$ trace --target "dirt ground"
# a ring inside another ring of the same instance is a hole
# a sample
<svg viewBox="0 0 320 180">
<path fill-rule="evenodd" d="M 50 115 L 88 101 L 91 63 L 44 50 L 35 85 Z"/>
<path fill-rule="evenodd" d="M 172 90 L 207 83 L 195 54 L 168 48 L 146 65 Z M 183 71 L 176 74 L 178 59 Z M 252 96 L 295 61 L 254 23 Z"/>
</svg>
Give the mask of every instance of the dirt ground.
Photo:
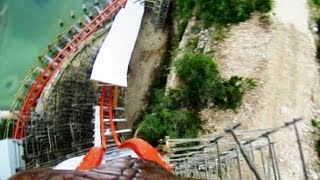
<svg viewBox="0 0 320 180">
<path fill-rule="evenodd" d="M 126 105 L 125 116 L 129 119 L 127 126 L 131 127 L 136 119 L 140 116 L 141 112 L 146 106 L 144 99 L 151 85 L 153 79 L 153 75 L 154 71 L 160 63 L 167 46 L 167 43 L 169 31 L 165 29 L 166 30 L 155 30 L 152 21 L 152 12 L 146 12 L 143 20 L 136 45 L 134 50 L 132 56 L 129 67 L 128 84 L 125 100 Z"/>
<path fill-rule="evenodd" d="M 314 37 L 308 29 L 308 12 L 306 0 L 279 0 L 275 2 L 275 16 L 271 18 L 271 25 L 267 28 L 263 27 L 257 16 L 251 20 L 232 27 L 229 36 L 222 42 L 218 46 L 218 51 L 216 57 L 219 68 L 224 77 L 229 77 L 233 75 L 237 75 L 254 78 L 258 84 L 257 88 L 247 94 L 241 107 L 238 114 L 231 111 L 225 111 L 213 109 L 207 109 L 202 112 L 204 119 L 208 120 L 206 127 L 207 133 L 215 133 L 220 132 L 236 123 L 242 123 L 242 129 L 260 129 L 276 127 L 290 121 L 294 118 L 303 118 L 303 122 L 298 124 L 309 174 L 312 179 L 319 179 L 315 172 L 317 156 L 314 151 L 313 135 L 310 120 L 320 115 L 319 76 L 318 65 L 315 58 L 315 48 Z M 292 147 L 296 140 L 292 130 L 277 134 L 272 139 L 277 142 L 276 146 L 280 159 L 280 167 L 282 175 L 282 179 L 299 179 L 303 178 L 299 152 Z"/>
</svg>

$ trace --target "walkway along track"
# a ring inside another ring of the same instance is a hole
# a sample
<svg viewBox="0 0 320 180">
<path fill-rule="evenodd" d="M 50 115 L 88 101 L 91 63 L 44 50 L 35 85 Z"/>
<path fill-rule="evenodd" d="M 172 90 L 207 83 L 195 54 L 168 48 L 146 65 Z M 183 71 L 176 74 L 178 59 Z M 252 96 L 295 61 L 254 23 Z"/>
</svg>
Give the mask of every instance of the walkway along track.
<svg viewBox="0 0 320 180">
<path fill-rule="evenodd" d="M 37 102 L 45 87 L 49 81 L 56 73 L 63 64 L 67 61 L 69 56 L 76 51 L 80 44 L 84 42 L 94 31 L 98 29 L 101 24 L 113 17 L 118 10 L 124 6 L 127 0 L 115 0 L 110 4 L 94 18 L 71 39 L 66 45 L 63 49 L 59 50 L 58 54 L 54 57 L 46 67 L 40 74 L 32 85 L 25 98 L 22 106 L 20 110 L 17 122 L 15 127 L 14 134 L 14 138 L 19 139 L 24 138 L 25 131 L 29 117 L 32 111 L 37 104 Z"/>
</svg>

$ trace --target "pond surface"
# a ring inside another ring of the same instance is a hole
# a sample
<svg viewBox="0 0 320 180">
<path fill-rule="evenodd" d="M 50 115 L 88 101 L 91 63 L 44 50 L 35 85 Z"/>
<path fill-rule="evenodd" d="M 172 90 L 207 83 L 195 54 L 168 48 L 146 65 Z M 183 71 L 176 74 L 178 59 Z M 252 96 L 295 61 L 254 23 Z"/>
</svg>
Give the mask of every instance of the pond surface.
<svg viewBox="0 0 320 180">
<path fill-rule="evenodd" d="M 60 33 L 61 33 L 73 24 L 79 17 L 83 15 L 82 5 L 85 0 L 0 0 L 0 110 L 8 109 L 11 105 L 15 94 L 22 84 L 21 82 L 27 74 L 30 69 L 37 64 L 37 57 L 42 54 L 44 54 L 48 44 L 52 44 Z M 60 28 L 59 19 L 63 19 L 64 26 Z M 70 11 L 73 11 L 75 15 L 75 19 L 71 18 Z M 88 1 L 86 3 L 91 4 L 95 0 Z"/>
</svg>

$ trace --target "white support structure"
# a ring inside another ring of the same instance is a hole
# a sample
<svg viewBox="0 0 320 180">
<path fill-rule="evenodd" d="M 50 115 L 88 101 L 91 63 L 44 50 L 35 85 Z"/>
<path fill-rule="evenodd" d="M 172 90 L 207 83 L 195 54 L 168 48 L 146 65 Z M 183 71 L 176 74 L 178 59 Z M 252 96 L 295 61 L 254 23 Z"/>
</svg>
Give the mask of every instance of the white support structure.
<svg viewBox="0 0 320 180">
<path fill-rule="evenodd" d="M 116 134 L 130 133 L 133 131 L 130 129 L 124 129 L 120 130 L 116 130 Z M 111 129 L 107 129 L 105 133 L 106 136 L 112 136 L 112 134 L 110 130 Z"/>
<path fill-rule="evenodd" d="M 97 147 L 101 146 L 101 142 L 100 121 L 100 106 L 95 106 L 94 109 L 94 146 Z M 131 133 L 132 131 L 132 129 L 119 129 L 121 130 L 116 130 L 116 134 Z M 106 125 L 106 129 L 105 134 L 107 136 L 112 136 L 112 134 L 109 128 Z M 127 122 L 127 119 L 114 119 L 114 122 L 121 123 Z M 109 119 L 104 119 L 104 123 L 107 125 L 109 124 Z"/>
<path fill-rule="evenodd" d="M 25 166 L 25 162 L 22 160 L 23 152 L 22 142 L 17 140 L 9 139 L 5 139 L 0 141 L 0 179 L 3 180 L 7 179 L 18 171 L 20 170 L 24 170 Z"/>
<path fill-rule="evenodd" d="M 94 122 L 94 146 L 97 147 L 101 146 L 101 139 L 100 124 L 100 108 L 99 106 L 95 106 L 94 109 L 95 110 L 94 113 L 94 119 L 95 117 Z"/>
<path fill-rule="evenodd" d="M 0 109 L 0 120 L 3 118 L 4 119 L 9 117 L 12 116 L 12 112 L 11 114 L 10 111 L 1 111 Z"/>
<path fill-rule="evenodd" d="M 113 119 L 113 122 L 127 122 L 127 119 Z M 110 120 L 108 119 L 104 119 L 104 122 L 109 123 Z"/>
</svg>

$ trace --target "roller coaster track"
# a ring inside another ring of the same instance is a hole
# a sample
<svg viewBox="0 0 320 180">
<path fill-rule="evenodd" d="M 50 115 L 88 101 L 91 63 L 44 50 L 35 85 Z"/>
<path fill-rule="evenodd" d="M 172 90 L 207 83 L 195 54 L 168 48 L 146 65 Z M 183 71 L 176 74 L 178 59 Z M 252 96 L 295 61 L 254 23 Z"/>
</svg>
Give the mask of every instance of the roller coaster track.
<svg viewBox="0 0 320 180">
<path fill-rule="evenodd" d="M 132 150 L 141 158 L 151 160 L 156 162 L 168 170 L 172 171 L 171 167 L 164 161 L 158 151 L 146 142 L 141 139 L 135 138 L 131 139 L 121 142 L 118 136 L 118 133 L 121 133 L 121 129 L 117 131 L 116 126 L 115 112 L 119 110 L 117 106 L 117 101 L 118 97 L 117 88 L 119 87 L 111 86 L 106 84 L 102 84 L 101 90 L 100 101 L 100 108 L 99 116 L 100 124 L 101 146 L 96 146 L 91 148 L 77 168 L 77 170 L 86 170 L 97 167 L 102 163 L 103 155 L 107 152 L 107 148 L 111 150 L 114 146 L 119 149 L 128 148 Z M 105 119 L 106 115 L 109 121 L 105 122 Z M 111 136 L 114 139 L 106 139 Z M 105 130 L 110 129 L 110 133 Z"/>
<path fill-rule="evenodd" d="M 87 38 L 94 32 L 105 22 L 114 16 L 118 11 L 121 8 L 126 4 L 126 0 L 113 0 L 112 2 L 87 24 L 80 30 L 78 32 L 72 39 L 70 39 L 63 49 L 57 48 L 58 52 L 54 58 L 46 58 L 50 61 L 45 68 L 40 70 L 41 72 L 36 78 L 24 99 L 22 106 L 19 113 L 14 132 L 14 138 L 19 139 L 23 138 L 24 136 L 28 120 L 32 111 L 35 107 L 44 89 L 49 81 L 58 71 L 68 59 Z"/>
<path fill-rule="evenodd" d="M 114 101 L 114 100 L 118 98 L 119 97 L 114 97 L 116 96 L 114 92 L 116 87 L 112 86 L 109 87 L 109 91 L 107 91 L 108 89 L 107 85 L 104 84 L 101 89 L 100 106 L 100 130 L 102 146 L 105 148 L 107 148 L 107 141 L 106 136 L 107 138 L 106 131 L 106 126 L 108 125 L 110 129 L 110 131 L 116 146 L 119 146 L 121 143 L 116 132 L 116 129 L 114 119 L 114 111 L 117 109 L 113 107 L 115 106 Z M 105 112 L 107 110 L 108 121 L 105 125 Z M 106 99 L 108 104 L 105 103 Z"/>
<path fill-rule="evenodd" d="M 63 48 L 59 48 L 56 44 L 55 48 L 57 53 L 52 59 L 49 54 L 41 57 L 50 62 L 43 69 L 38 67 L 34 69 L 32 73 L 39 72 L 39 75 L 33 74 L 27 77 L 27 83 L 31 86 L 26 96 L 23 100 L 23 103 L 19 113 L 14 132 L 14 138 L 19 139 L 24 138 L 28 121 L 32 112 L 36 106 L 40 97 L 48 83 L 55 75 L 59 70 L 63 70 L 64 65 L 71 56 L 75 54 L 87 38 L 96 30 L 103 26 L 103 23 L 114 16 L 125 4 L 128 0 L 113 0 L 104 10 L 100 12 L 99 8 L 95 7 L 99 13 L 99 14 L 90 21 L 81 29 L 75 25 L 75 29 L 78 33 L 71 38 L 65 38 L 68 42 Z M 102 84 L 99 105 L 99 115 L 96 114 L 97 122 L 100 122 L 100 129 L 96 129 L 100 131 L 101 145 L 93 146 L 76 169 L 81 170 L 90 169 L 97 166 L 102 163 L 103 157 L 106 152 L 108 146 L 109 151 L 114 147 L 118 149 L 131 149 L 141 158 L 151 160 L 157 162 L 165 168 L 171 171 L 170 167 L 162 158 L 158 151 L 146 142 L 141 139 L 135 138 L 121 142 L 117 134 L 128 132 L 124 129 L 120 130 L 116 130 L 116 123 L 124 121 L 121 119 L 116 119 L 115 116 L 120 113 L 116 111 L 123 111 L 124 108 L 117 107 L 118 92 L 117 87 L 107 84 Z M 18 95 L 22 98 L 25 86 L 19 90 Z M 12 109 L 16 109 L 17 105 L 17 102 L 15 102 Z M 106 139 L 112 136 L 112 139 Z M 36 77 L 36 80 L 32 80 Z"/>
</svg>

